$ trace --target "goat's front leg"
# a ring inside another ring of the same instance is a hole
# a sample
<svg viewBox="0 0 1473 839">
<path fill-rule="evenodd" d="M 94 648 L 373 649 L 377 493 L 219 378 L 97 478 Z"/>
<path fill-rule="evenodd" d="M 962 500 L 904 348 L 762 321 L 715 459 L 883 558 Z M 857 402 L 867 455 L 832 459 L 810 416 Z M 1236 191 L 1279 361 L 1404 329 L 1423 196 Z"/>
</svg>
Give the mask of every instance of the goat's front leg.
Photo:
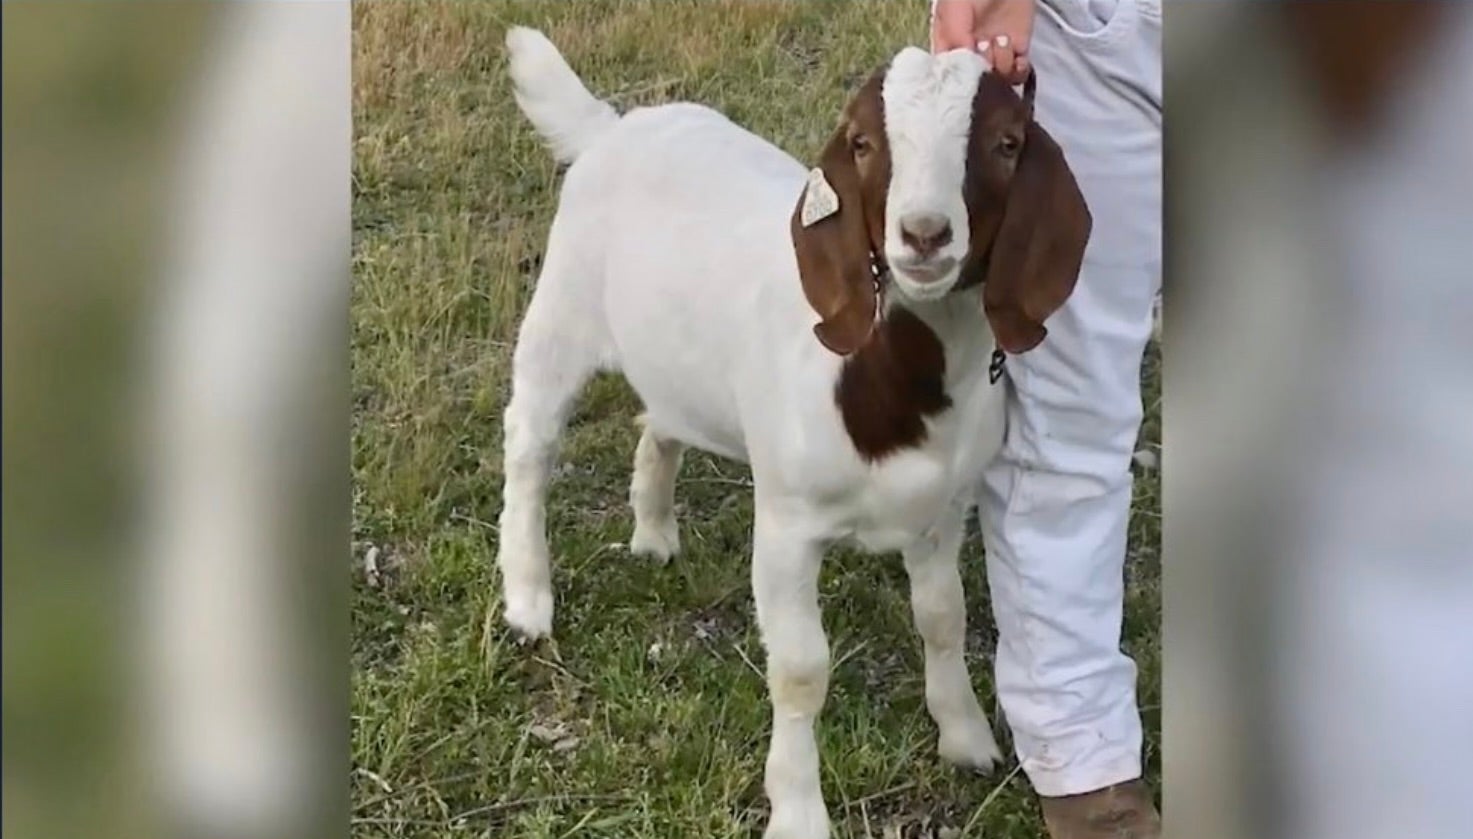
<svg viewBox="0 0 1473 839">
<path fill-rule="evenodd" d="M 939 727 L 939 754 L 950 763 L 982 771 L 990 770 L 1002 758 L 988 720 L 978 703 L 964 659 L 966 620 L 964 594 L 957 564 L 964 532 L 965 506 L 951 509 L 932 537 L 904 552 L 904 561 L 911 583 L 911 597 L 914 620 L 923 640 L 925 667 L 925 692 L 928 710 Z"/>
<path fill-rule="evenodd" d="M 829 821 L 820 786 L 819 757 L 814 732 L 815 720 L 824 703 L 828 681 L 829 653 L 818 604 L 818 581 L 822 558 L 821 545 L 807 537 L 780 514 L 758 508 L 754 538 L 753 590 L 758 620 L 767 657 L 768 686 L 773 710 L 773 727 L 765 771 L 765 788 L 773 810 L 764 839 L 825 839 L 829 832 Z"/>
</svg>

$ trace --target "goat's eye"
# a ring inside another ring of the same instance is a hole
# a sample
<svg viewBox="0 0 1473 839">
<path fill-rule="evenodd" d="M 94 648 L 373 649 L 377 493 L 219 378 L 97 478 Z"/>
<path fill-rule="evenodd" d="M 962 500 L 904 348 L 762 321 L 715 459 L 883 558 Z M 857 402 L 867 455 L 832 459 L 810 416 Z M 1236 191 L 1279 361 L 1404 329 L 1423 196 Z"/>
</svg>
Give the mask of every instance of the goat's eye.
<svg viewBox="0 0 1473 839">
<path fill-rule="evenodd" d="M 1004 135 L 999 142 L 998 150 L 1003 156 L 1011 158 L 1016 156 L 1021 149 L 1021 140 L 1014 136 Z"/>
<path fill-rule="evenodd" d="M 861 156 L 868 154 L 872 149 L 872 145 L 868 137 L 862 134 L 856 134 L 850 141 L 852 150 L 854 154 Z"/>
</svg>

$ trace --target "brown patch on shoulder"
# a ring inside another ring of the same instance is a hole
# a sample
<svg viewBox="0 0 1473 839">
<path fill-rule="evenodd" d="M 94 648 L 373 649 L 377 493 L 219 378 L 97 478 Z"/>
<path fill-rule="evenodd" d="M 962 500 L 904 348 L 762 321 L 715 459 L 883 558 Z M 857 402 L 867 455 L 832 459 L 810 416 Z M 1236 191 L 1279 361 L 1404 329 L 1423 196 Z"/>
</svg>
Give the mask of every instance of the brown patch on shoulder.
<svg viewBox="0 0 1473 839">
<path fill-rule="evenodd" d="M 908 310 L 895 309 L 878 324 L 872 340 L 844 362 L 834 393 L 847 432 L 857 451 L 866 461 L 874 462 L 903 449 L 920 445 L 927 437 L 925 418 L 941 413 L 952 405 L 943 385 L 946 363 L 943 345 L 930 327 Z"/>
</svg>

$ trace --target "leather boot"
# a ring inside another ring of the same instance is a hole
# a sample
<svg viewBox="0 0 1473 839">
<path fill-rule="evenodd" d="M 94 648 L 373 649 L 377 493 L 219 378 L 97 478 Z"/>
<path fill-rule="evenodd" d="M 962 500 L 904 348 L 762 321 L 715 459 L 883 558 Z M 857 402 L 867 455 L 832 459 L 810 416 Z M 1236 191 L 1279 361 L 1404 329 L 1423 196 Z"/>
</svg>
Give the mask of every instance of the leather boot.
<svg viewBox="0 0 1473 839">
<path fill-rule="evenodd" d="M 1160 817 L 1153 803 L 1149 788 L 1141 780 L 1137 779 L 1088 793 L 1061 797 L 1039 797 L 1050 839 L 1161 839 Z"/>
</svg>

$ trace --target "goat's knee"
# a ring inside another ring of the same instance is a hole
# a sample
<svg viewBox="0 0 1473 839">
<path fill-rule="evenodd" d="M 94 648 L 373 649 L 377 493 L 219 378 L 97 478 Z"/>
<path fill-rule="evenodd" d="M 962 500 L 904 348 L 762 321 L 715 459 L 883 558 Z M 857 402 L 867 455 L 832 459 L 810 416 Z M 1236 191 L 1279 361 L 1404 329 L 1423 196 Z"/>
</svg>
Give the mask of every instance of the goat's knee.
<svg viewBox="0 0 1473 839">
<path fill-rule="evenodd" d="M 661 437 L 645 426 L 635 452 L 633 475 L 630 487 L 630 501 L 635 521 L 634 531 L 630 541 L 630 549 L 633 554 L 651 556 L 663 562 L 667 561 L 679 551 L 679 533 L 674 511 L 674 490 L 684 446 L 676 441 Z"/>
<path fill-rule="evenodd" d="M 912 593 L 913 619 L 928 651 L 948 653 L 964 645 L 966 627 L 965 606 L 958 576 L 954 586 L 946 583 L 928 588 L 915 588 Z"/>
<path fill-rule="evenodd" d="M 798 641 L 794 639 L 776 643 L 768 642 L 768 685 L 775 712 L 783 715 L 814 717 L 821 711 L 825 702 L 829 675 L 829 660 L 826 642 L 820 637 Z"/>
</svg>

